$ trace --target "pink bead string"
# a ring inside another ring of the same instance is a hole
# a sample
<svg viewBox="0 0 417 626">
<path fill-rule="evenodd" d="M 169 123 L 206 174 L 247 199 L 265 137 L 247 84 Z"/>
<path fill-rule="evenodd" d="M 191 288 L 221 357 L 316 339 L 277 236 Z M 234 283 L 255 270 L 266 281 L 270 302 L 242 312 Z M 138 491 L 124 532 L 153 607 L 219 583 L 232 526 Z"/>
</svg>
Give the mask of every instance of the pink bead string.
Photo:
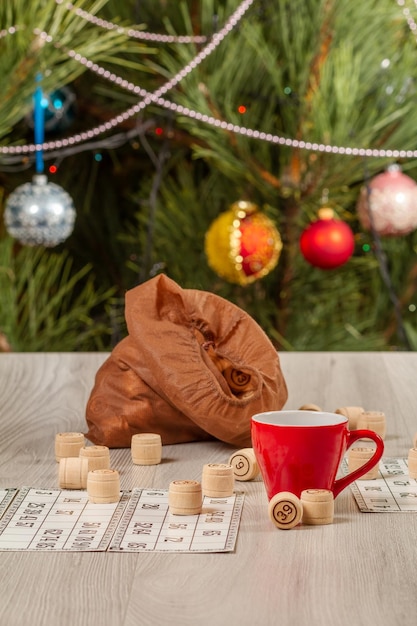
<svg viewBox="0 0 417 626">
<path fill-rule="evenodd" d="M 24 28 L 17 26 L 12 26 L 7 29 L 4 29 L 0 30 L 0 39 L 3 38 L 8 35 L 15 34 L 18 30 L 22 30 Z"/>
<path fill-rule="evenodd" d="M 240 21 L 255 0 L 244 0 L 230 17 L 220 31 L 214 35 L 211 41 L 183 68 L 173 77 L 152 94 L 94 63 L 82 55 L 73 50 L 66 50 L 67 55 L 82 64 L 88 69 L 105 79 L 144 98 L 141 102 L 124 111 L 105 123 L 94 128 L 64 139 L 46 142 L 41 145 L 29 144 L 17 146 L 0 147 L 0 153 L 9 154 L 25 154 L 32 153 L 38 150 L 49 151 L 55 149 L 60 149 L 90 140 L 113 129 L 141 111 L 154 102 L 158 102 L 158 98 L 176 86 L 216 49 Z M 46 32 L 35 29 L 34 34 L 45 43 L 53 43 L 53 37 Z M 177 105 L 161 100 L 161 102 L 167 102 L 167 107 L 174 111 Z M 59 44 L 55 42 L 55 46 L 61 48 Z"/>
<path fill-rule="evenodd" d="M 64 0 L 55 0 L 56 4 L 64 6 L 68 11 L 72 11 L 79 17 L 101 28 L 108 30 L 114 30 L 131 38 L 157 43 L 179 43 L 183 44 L 192 43 L 204 43 L 208 40 L 206 36 L 177 36 L 147 32 L 131 28 L 127 28 L 100 18 L 80 8 L 75 6 L 70 2 L 64 2 Z"/>
<path fill-rule="evenodd" d="M 65 51 L 69 56 L 99 76 L 143 98 L 140 102 L 134 105 L 107 122 L 96 127 L 67 138 L 44 143 L 41 147 L 33 144 L 5 147 L 0 147 L 0 154 L 28 154 L 40 149 L 44 151 L 64 148 L 88 141 L 115 128 L 153 103 L 173 112 L 226 131 L 275 144 L 315 152 L 364 157 L 401 159 L 417 157 L 417 150 L 387 149 L 380 149 L 340 146 L 288 138 L 227 122 L 174 103 L 161 97 L 176 86 L 206 58 L 210 55 L 239 22 L 255 0 L 244 0 L 228 20 L 225 25 L 199 53 L 183 68 L 179 72 L 156 91 L 151 93 L 140 87 L 105 69 L 73 50 Z M 405 4 L 405 0 L 397 0 L 397 4 L 401 7 L 411 31 L 417 34 L 417 26 Z M 53 43 L 53 37 L 36 29 L 34 33 L 47 43 Z M 15 32 L 19 27 L 13 27 L 7 31 L 0 31 L 0 37 Z M 59 5 L 64 1 L 56 0 Z M 56 42 L 54 46 L 61 47 Z"/>
<path fill-rule="evenodd" d="M 406 20 L 411 32 L 416 36 L 417 34 L 417 25 L 415 21 L 412 16 L 409 8 L 405 6 L 405 0 L 397 0 L 398 7 L 399 6 L 402 10 L 402 12 Z"/>
</svg>

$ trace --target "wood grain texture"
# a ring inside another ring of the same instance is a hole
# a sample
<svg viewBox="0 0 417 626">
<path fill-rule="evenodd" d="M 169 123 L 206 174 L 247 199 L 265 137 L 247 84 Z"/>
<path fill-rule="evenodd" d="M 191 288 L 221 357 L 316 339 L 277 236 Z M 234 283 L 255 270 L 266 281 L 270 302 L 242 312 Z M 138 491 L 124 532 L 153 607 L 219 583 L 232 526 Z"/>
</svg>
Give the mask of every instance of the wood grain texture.
<svg viewBox="0 0 417 626">
<path fill-rule="evenodd" d="M 414 626 L 417 612 L 417 514 L 361 514 L 348 488 L 336 498 L 334 524 L 323 526 L 300 526 L 285 532 L 274 527 L 268 516 L 268 504 L 263 484 L 259 476 L 253 480 L 236 485 L 246 495 L 235 553 L 223 554 L 12 553 L 0 553 L 0 624 L 10 626 L 160 626 L 254 626 L 308 626 Z M 96 371 L 107 355 L 101 354 L 0 354 L 0 487 L 57 487 L 58 467 L 54 457 L 54 439 L 57 432 L 86 430 L 84 410 Z M 407 457 L 417 429 L 417 353 L 282 353 L 280 357 L 289 392 L 286 408 L 295 409 L 306 403 L 315 403 L 327 412 L 343 406 L 362 406 L 367 410 L 384 411 L 387 422 L 384 456 Z M 130 450 L 110 450 L 111 466 L 120 472 L 121 488 L 150 487 L 168 489 L 171 480 L 201 480 L 202 468 L 205 463 L 226 463 L 235 449 L 219 442 L 206 442 L 164 446 L 162 463 L 154 466 L 136 466 L 131 463 Z"/>
</svg>

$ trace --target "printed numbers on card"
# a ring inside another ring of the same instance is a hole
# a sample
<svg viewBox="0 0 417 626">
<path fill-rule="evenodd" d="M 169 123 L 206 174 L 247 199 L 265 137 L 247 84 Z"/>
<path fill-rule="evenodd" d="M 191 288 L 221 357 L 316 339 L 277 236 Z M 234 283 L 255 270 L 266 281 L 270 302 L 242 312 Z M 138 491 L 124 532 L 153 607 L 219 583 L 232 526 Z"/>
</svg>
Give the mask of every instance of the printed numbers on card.
<svg viewBox="0 0 417 626">
<path fill-rule="evenodd" d="M 182 530 L 186 530 L 188 526 L 188 524 L 184 523 L 170 523 L 168 526 L 169 529 Z"/>
</svg>

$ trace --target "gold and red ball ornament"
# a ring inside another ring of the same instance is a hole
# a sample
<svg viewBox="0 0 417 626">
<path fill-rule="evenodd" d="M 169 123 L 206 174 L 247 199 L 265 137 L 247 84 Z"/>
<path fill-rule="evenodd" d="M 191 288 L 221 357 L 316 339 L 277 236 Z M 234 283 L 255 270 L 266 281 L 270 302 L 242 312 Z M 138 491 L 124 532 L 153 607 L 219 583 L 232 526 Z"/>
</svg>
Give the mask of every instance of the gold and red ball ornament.
<svg viewBox="0 0 417 626">
<path fill-rule="evenodd" d="M 396 236 L 409 234 L 417 228 L 417 184 L 413 179 L 403 173 L 398 165 L 394 164 L 388 167 L 386 171 L 374 177 L 367 186 L 362 186 L 357 203 L 357 212 L 360 223 L 365 230 L 373 230 L 382 236 Z"/>
<path fill-rule="evenodd" d="M 353 254 L 355 242 L 353 232 L 347 223 L 335 217 L 333 209 L 324 207 L 318 210 L 318 219 L 313 222 L 302 232 L 299 243 L 301 252 L 307 262 L 313 266 L 321 269 L 328 270 L 336 268 L 346 263 Z"/>
<path fill-rule="evenodd" d="M 221 214 L 213 221 L 206 234 L 205 241 L 205 248 L 208 264 L 219 276 L 229 282 L 245 286 L 265 276 L 277 265 L 282 247 L 282 242 L 279 232 L 270 218 L 261 212 L 256 204 L 242 200 L 232 204 L 229 209 Z"/>
</svg>

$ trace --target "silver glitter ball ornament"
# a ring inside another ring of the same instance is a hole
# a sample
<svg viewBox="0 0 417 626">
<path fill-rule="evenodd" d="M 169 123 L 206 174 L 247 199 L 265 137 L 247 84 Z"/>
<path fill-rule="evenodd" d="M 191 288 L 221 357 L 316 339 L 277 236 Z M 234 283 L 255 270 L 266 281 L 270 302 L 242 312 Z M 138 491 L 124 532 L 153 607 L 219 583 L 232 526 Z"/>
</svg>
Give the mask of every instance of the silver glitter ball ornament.
<svg viewBox="0 0 417 626">
<path fill-rule="evenodd" d="M 4 216 L 5 223 L 8 233 L 24 245 L 34 246 L 39 245 L 52 248 L 67 239 L 73 231 L 76 214 L 72 200 L 68 193 L 58 185 L 49 182 L 44 174 L 36 174 L 30 182 L 17 187 L 10 195 L 7 200 Z"/>
</svg>

